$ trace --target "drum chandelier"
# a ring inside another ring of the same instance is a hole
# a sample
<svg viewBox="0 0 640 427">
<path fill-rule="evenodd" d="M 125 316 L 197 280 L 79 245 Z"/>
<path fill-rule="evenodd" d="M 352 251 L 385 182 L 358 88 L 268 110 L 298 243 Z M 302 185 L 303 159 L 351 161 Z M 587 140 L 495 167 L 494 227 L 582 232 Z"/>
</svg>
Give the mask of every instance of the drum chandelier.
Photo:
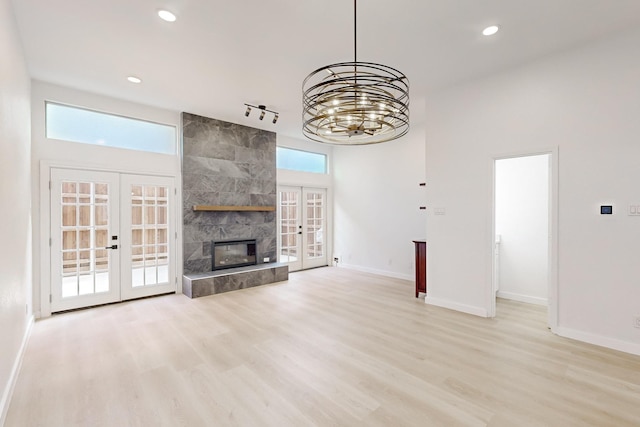
<svg viewBox="0 0 640 427">
<path fill-rule="evenodd" d="M 409 83 L 407 77 L 399 71 L 391 67 L 375 63 L 357 61 L 357 17 L 356 0 L 354 0 L 354 61 L 333 64 L 322 67 L 309 74 L 303 81 L 303 133 L 307 138 L 319 142 L 341 145 L 360 145 L 380 143 L 399 138 L 409 132 Z"/>
</svg>

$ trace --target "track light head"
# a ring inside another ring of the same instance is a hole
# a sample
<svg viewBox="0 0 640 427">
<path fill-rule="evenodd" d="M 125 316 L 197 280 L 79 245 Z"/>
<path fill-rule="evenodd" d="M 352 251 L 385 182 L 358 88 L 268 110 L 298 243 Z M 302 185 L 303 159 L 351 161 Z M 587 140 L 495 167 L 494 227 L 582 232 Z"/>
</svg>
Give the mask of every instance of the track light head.
<svg viewBox="0 0 640 427">
<path fill-rule="evenodd" d="M 267 113 L 268 112 L 274 115 L 272 122 L 274 124 L 276 124 L 279 118 L 279 112 L 267 109 L 266 105 L 256 105 L 245 103 L 244 105 L 246 106 L 245 117 L 248 117 L 253 109 L 259 109 L 260 113 L 258 119 L 262 121 Z"/>
</svg>

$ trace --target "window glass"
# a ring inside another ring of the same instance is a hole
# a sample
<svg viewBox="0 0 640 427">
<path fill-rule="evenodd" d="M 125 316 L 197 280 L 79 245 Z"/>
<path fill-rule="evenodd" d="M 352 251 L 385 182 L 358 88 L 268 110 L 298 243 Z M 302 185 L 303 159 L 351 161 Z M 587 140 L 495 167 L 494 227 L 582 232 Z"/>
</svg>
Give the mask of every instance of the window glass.
<svg viewBox="0 0 640 427">
<path fill-rule="evenodd" d="M 299 171 L 325 174 L 327 173 L 326 162 L 326 155 L 281 147 L 277 147 L 276 151 L 277 163 L 277 168 Z"/>
<path fill-rule="evenodd" d="M 173 126 L 161 124 L 120 116 L 69 106 L 46 102 L 46 137 L 53 139 L 143 151 L 170 154 L 176 154 L 176 128 Z"/>
</svg>

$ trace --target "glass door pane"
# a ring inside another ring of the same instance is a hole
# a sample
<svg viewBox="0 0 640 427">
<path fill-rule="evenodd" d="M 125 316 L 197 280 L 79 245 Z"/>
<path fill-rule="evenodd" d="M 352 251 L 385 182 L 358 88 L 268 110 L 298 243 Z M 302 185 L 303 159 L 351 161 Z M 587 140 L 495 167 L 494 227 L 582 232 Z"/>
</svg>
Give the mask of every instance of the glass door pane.
<svg viewBox="0 0 640 427">
<path fill-rule="evenodd" d="M 123 194 L 121 200 L 124 214 L 122 221 L 123 235 L 123 299 L 128 299 L 175 291 L 175 273 L 172 264 L 175 239 L 169 239 L 175 234 L 173 221 L 170 209 L 173 204 L 174 187 L 172 178 L 143 176 L 139 175 L 122 175 Z"/>
<path fill-rule="evenodd" d="M 302 193 L 305 204 L 303 221 L 304 227 L 304 255 L 302 263 L 304 269 L 323 266 L 327 266 L 326 241 L 326 189 L 303 188 Z"/>
<path fill-rule="evenodd" d="M 278 202 L 278 225 L 279 229 L 278 238 L 278 245 L 279 249 L 278 258 L 278 262 L 289 263 L 289 270 L 293 271 L 301 269 L 301 231 L 302 226 L 300 216 L 302 195 L 299 188 L 294 188 L 282 187 L 278 193 L 279 197 Z"/>
<path fill-rule="evenodd" d="M 109 236 L 117 236 L 118 217 L 118 174 L 59 169 L 51 169 L 51 227 L 52 232 L 51 251 L 51 294 L 52 312 L 111 302 L 118 297 L 117 280 L 118 273 L 117 249 L 108 249 L 112 244 Z M 117 245 L 117 239 L 112 242 Z"/>
</svg>

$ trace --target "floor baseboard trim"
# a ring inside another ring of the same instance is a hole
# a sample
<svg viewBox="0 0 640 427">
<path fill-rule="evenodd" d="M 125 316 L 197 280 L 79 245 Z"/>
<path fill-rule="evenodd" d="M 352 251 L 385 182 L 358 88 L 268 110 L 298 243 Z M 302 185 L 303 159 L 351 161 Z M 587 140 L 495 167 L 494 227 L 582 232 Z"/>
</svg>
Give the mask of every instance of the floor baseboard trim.
<svg viewBox="0 0 640 427">
<path fill-rule="evenodd" d="M 30 316 L 21 345 L 15 360 L 11 373 L 0 402 L 0 426 L 4 425 L 13 393 L 21 367 L 26 348 L 34 322 L 34 316 Z"/>
<path fill-rule="evenodd" d="M 497 293 L 497 297 L 516 301 L 538 305 L 543 306 L 548 306 L 548 302 L 546 298 L 542 298 L 523 295 L 515 293 L 499 291 Z"/>
<path fill-rule="evenodd" d="M 489 317 L 486 309 L 479 307 L 463 304 L 448 300 L 438 298 L 430 297 L 428 294 L 425 298 L 425 303 L 428 304 L 457 311 L 482 317 Z"/>
<path fill-rule="evenodd" d="M 409 275 L 382 270 L 372 269 L 371 268 L 354 265 L 346 264 L 340 264 L 339 267 L 354 270 L 393 278 L 412 281 L 416 279 L 413 275 Z"/>
<path fill-rule="evenodd" d="M 620 340 L 573 329 L 559 326 L 558 327 L 555 332 L 560 336 L 564 337 L 611 349 L 640 356 L 640 345 L 635 343 Z"/>
</svg>

